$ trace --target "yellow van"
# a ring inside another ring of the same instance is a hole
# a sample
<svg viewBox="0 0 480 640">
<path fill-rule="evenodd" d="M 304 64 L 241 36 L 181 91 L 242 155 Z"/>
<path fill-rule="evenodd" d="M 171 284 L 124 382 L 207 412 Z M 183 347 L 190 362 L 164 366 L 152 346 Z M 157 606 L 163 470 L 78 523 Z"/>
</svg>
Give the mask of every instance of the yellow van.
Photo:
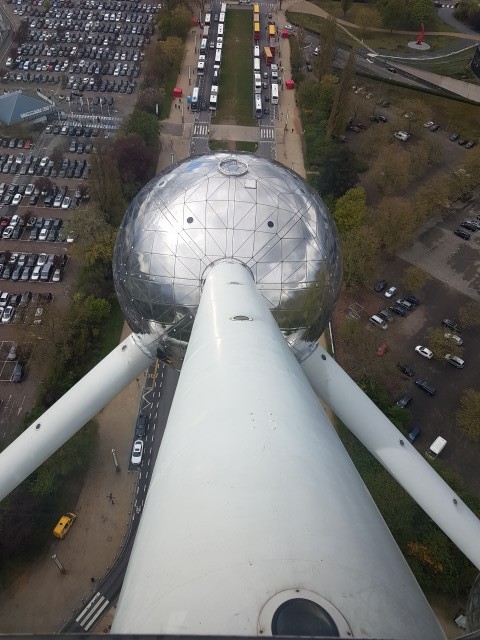
<svg viewBox="0 0 480 640">
<path fill-rule="evenodd" d="M 54 536 L 62 540 L 67 534 L 70 528 L 75 521 L 77 516 L 73 512 L 68 512 L 60 518 L 60 519 L 53 531 Z"/>
</svg>

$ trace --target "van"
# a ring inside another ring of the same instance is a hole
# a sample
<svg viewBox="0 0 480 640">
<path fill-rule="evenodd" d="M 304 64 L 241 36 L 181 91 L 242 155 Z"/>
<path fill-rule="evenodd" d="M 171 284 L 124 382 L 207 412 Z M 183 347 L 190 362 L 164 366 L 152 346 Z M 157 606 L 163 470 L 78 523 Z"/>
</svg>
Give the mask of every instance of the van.
<svg viewBox="0 0 480 640">
<path fill-rule="evenodd" d="M 388 326 L 387 322 L 377 315 L 374 315 L 370 317 L 370 322 L 384 330 L 385 330 L 389 327 Z"/>
<path fill-rule="evenodd" d="M 68 532 L 75 521 L 77 516 L 73 512 L 69 512 L 62 516 L 53 531 L 53 535 L 60 539 L 64 539 Z"/>
<path fill-rule="evenodd" d="M 48 282 L 51 276 L 53 268 L 53 264 L 51 262 L 47 262 L 42 268 L 41 271 L 40 280 L 43 282 Z"/>
<path fill-rule="evenodd" d="M 276 64 L 271 64 L 271 76 L 272 82 L 274 82 L 278 80 L 278 68 Z"/>
<path fill-rule="evenodd" d="M 436 459 L 443 450 L 447 442 L 444 438 L 439 436 L 435 440 L 426 452 L 426 456 L 432 459 Z"/>
<path fill-rule="evenodd" d="M 200 48 L 200 52 L 204 54 L 207 50 L 208 41 L 207 38 L 203 38 L 201 39 Z"/>
</svg>

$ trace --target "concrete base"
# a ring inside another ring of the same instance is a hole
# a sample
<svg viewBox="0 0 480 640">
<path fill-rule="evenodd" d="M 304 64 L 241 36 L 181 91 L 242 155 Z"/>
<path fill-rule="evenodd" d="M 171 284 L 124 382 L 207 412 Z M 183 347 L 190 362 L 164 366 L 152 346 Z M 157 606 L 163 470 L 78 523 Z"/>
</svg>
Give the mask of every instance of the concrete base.
<svg viewBox="0 0 480 640">
<path fill-rule="evenodd" d="M 427 43 L 423 42 L 419 45 L 416 41 L 412 41 L 407 43 L 407 46 L 412 49 L 414 49 L 420 51 L 426 51 L 430 49 L 431 47 Z"/>
</svg>

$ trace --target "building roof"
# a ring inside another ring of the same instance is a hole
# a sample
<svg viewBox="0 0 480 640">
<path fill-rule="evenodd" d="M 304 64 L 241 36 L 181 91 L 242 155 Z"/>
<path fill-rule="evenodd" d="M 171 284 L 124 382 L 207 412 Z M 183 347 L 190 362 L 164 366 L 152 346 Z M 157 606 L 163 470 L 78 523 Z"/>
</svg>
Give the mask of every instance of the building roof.
<svg viewBox="0 0 480 640">
<path fill-rule="evenodd" d="M 0 121 L 5 124 L 9 125 L 24 121 L 33 120 L 46 115 L 57 107 L 47 99 L 43 97 L 36 92 L 31 91 L 23 92 L 21 90 L 3 94 L 0 98 Z"/>
</svg>

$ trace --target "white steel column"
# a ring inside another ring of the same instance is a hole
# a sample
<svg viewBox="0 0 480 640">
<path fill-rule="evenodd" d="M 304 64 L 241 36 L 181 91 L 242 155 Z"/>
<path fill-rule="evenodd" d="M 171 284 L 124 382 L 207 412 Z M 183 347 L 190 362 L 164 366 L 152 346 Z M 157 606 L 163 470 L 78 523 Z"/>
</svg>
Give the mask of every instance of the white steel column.
<svg viewBox="0 0 480 640">
<path fill-rule="evenodd" d="M 130 335 L 19 436 L 13 443 L 0 453 L 0 501 L 34 471 L 93 417 L 132 380 L 149 366 L 152 361 L 151 356 L 147 355 L 147 349 L 140 348 L 141 341 L 138 336 Z"/>
<path fill-rule="evenodd" d="M 340 419 L 411 496 L 479 570 L 480 568 L 480 521 L 458 496 L 443 480 L 410 443 L 326 351 L 320 346 L 300 365 L 315 391 Z"/>
<path fill-rule="evenodd" d="M 170 414 L 163 438 L 112 627 L 112 633 L 143 633 L 214 635 L 271 635 L 272 614 L 281 603 L 302 597 L 326 606 L 339 626 L 341 636 L 436 640 L 444 635 L 399 550 L 258 290 L 247 267 L 227 261 L 215 264 L 208 273 Z"/>
</svg>

